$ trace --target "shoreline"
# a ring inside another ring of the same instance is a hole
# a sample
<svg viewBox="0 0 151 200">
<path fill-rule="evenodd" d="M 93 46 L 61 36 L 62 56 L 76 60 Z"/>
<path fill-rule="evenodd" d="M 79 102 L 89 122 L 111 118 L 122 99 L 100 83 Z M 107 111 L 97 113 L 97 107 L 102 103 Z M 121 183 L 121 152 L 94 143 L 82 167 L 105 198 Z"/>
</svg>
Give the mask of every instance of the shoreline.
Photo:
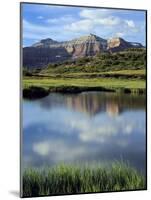
<svg viewBox="0 0 151 200">
<path fill-rule="evenodd" d="M 142 95 L 146 93 L 146 89 L 144 88 L 113 88 L 97 86 L 93 87 L 95 86 L 89 87 L 91 86 L 74 86 L 70 85 L 72 86 L 58 86 L 50 87 L 46 88 L 41 86 L 30 86 L 27 88 L 23 88 L 23 98 L 29 99 L 33 99 L 42 98 L 47 96 L 52 92 L 68 94 L 77 94 L 83 92 L 89 92 L 93 91 L 100 92 L 111 92 L 116 93 L 133 94 Z"/>
<path fill-rule="evenodd" d="M 36 78 L 35 76 L 31 77 L 23 77 L 23 97 L 26 98 L 31 98 L 31 99 L 44 97 L 48 95 L 52 92 L 66 93 L 70 94 L 93 91 L 106 92 L 113 92 L 131 94 L 137 94 L 141 95 L 146 93 L 146 84 L 145 80 L 134 78 L 111 78 L 107 77 L 103 78 L 98 77 L 84 78 L 79 77 L 80 74 L 81 77 L 81 73 L 79 74 L 72 74 L 75 77 L 62 77 L 58 78 L 57 76 L 55 77 L 42 77 L 44 78 L 37 76 Z M 123 73 L 124 75 L 124 72 L 120 72 Z"/>
</svg>

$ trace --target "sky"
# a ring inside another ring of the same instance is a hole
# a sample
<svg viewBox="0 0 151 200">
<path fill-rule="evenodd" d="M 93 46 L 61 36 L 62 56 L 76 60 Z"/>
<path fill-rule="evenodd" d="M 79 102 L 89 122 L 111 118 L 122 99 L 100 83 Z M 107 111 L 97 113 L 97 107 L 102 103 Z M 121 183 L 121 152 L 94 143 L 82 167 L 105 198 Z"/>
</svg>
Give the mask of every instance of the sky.
<svg viewBox="0 0 151 200">
<path fill-rule="evenodd" d="M 145 45 L 146 41 L 146 25 L 145 11 L 124 10 L 116 9 L 93 8 L 81 7 L 56 6 L 52 5 L 32 4 L 25 3 L 22 6 L 22 23 L 23 27 L 22 31 L 23 35 L 23 46 L 29 46 L 37 42 L 42 39 L 50 38 L 54 40 L 61 41 L 65 41 L 74 39 L 84 35 L 94 34 L 102 38 L 107 39 L 114 37 L 121 37 L 130 42 L 139 42 Z"/>
</svg>

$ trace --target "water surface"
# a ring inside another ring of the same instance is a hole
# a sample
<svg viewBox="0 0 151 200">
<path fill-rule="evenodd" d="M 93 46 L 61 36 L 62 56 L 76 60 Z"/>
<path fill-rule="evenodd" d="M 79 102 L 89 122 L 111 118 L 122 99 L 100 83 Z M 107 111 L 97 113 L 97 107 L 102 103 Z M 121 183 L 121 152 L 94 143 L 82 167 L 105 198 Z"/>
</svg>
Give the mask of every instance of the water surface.
<svg viewBox="0 0 151 200">
<path fill-rule="evenodd" d="M 146 155 L 145 148 L 146 135 L 145 106 L 145 96 L 141 95 L 142 96 L 123 94 L 96 92 L 83 92 L 83 93 L 71 95 L 72 94 L 66 94 L 52 93 L 47 97 L 37 100 L 23 100 L 23 167 L 35 167 L 52 166 L 61 163 L 70 163 L 91 164 L 96 163 L 109 165 L 116 160 L 128 162 L 137 169 L 145 172 Z"/>
</svg>

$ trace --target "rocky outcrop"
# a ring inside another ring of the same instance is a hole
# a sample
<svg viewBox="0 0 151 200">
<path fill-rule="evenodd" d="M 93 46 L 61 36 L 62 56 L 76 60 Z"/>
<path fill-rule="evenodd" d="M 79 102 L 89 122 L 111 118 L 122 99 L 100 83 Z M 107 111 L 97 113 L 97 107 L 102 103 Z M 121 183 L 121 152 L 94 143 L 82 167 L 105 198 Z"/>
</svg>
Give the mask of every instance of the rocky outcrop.
<svg viewBox="0 0 151 200">
<path fill-rule="evenodd" d="M 144 47 L 139 43 L 136 43 L 128 42 L 121 38 L 117 37 L 115 38 L 109 39 L 107 42 L 107 50 L 110 52 L 115 52 L 124 50 L 130 48 L 140 48 Z"/>
<path fill-rule="evenodd" d="M 102 52 L 106 50 L 107 41 L 95 35 L 91 34 L 90 35 L 81 37 L 68 42 L 65 42 L 63 45 L 69 53 L 72 53 L 72 58 L 75 58 L 87 56 L 93 56 L 100 52 Z"/>
<path fill-rule="evenodd" d="M 107 40 L 101 38 L 93 34 L 89 34 L 91 35 L 84 36 L 70 41 L 60 42 L 53 40 L 49 38 L 41 40 L 41 41 L 34 44 L 30 47 L 27 47 L 23 48 L 23 66 L 30 67 L 44 67 L 49 63 L 53 63 L 65 61 L 71 59 L 75 59 L 81 57 L 89 56 L 93 56 L 99 53 L 108 51 L 111 52 L 121 51 L 128 48 L 139 48 L 144 47 L 139 43 L 134 43 L 128 42 L 121 38 L 114 38 Z"/>
</svg>

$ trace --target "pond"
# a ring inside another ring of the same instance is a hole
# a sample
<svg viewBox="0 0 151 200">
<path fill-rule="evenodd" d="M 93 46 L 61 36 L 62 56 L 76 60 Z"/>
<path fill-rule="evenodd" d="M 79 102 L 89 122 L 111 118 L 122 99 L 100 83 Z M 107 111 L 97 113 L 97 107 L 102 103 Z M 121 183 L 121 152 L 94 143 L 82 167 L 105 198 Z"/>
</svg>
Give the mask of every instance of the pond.
<svg viewBox="0 0 151 200">
<path fill-rule="evenodd" d="M 136 95 L 100 92 L 84 92 L 77 94 L 72 94 L 50 93 L 48 97 L 36 100 L 23 100 L 23 153 L 22 164 L 23 168 L 30 167 L 39 167 L 56 165 L 62 163 L 81 164 L 86 164 L 90 165 L 96 163 L 109 165 L 113 162 L 118 161 L 123 161 L 128 163 L 145 174 L 146 164 L 146 102 L 145 95 Z"/>
</svg>

